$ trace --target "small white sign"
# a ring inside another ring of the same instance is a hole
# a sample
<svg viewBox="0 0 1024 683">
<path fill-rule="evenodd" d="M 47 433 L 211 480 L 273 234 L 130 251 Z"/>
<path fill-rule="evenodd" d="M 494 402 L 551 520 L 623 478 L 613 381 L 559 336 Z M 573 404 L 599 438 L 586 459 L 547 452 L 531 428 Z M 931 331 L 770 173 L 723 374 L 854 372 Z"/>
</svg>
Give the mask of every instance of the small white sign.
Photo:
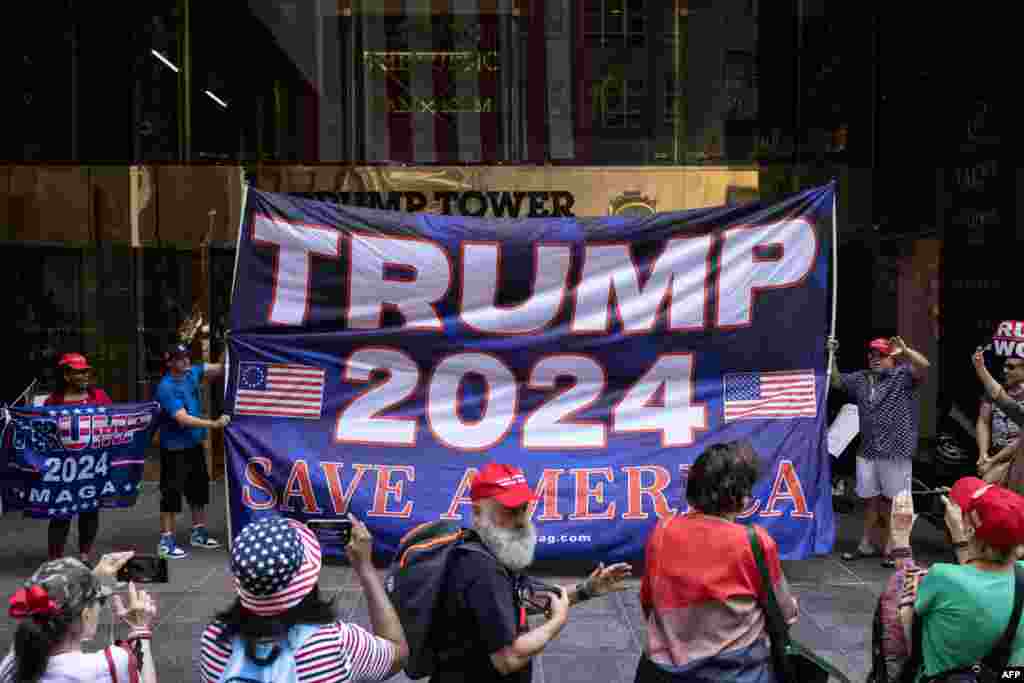
<svg viewBox="0 0 1024 683">
<path fill-rule="evenodd" d="M 845 404 L 840 410 L 838 415 L 829 428 L 828 435 L 828 450 L 833 457 L 838 458 L 857 435 L 859 431 L 859 412 L 856 404 Z"/>
</svg>

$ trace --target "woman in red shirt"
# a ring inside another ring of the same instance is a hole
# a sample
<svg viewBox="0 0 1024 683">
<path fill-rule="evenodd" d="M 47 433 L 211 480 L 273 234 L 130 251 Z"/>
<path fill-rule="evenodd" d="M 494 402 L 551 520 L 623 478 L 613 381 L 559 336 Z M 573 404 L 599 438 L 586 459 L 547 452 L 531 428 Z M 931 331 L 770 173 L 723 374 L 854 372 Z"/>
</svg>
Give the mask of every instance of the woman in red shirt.
<svg viewBox="0 0 1024 683">
<path fill-rule="evenodd" d="M 89 386 L 92 375 L 92 369 L 84 355 L 77 353 L 68 353 L 61 357 L 57 367 L 63 369 L 61 387 L 44 401 L 44 405 L 112 405 L 110 397 L 101 388 Z M 80 555 L 82 562 L 89 562 L 99 526 L 99 510 L 78 513 Z M 48 531 L 48 555 L 51 560 L 63 557 L 65 545 L 70 531 L 71 517 L 60 519 L 51 519 Z"/>
</svg>

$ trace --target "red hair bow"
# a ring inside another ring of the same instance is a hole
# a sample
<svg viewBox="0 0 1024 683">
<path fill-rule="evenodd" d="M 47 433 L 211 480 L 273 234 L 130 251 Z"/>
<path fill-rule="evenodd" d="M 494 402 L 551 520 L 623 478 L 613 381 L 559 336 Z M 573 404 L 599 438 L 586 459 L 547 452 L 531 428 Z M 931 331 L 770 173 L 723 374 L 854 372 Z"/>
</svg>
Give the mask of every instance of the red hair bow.
<svg viewBox="0 0 1024 683">
<path fill-rule="evenodd" d="M 9 600 L 9 615 L 14 618 L 23 618 L 27 616 L 54 616 L 59 613 L 56 603 L 50 598 L 45 588 L 40 585 L 34 585 L 27 589 L 23 588 L 18 590 Z"/>
</svg>

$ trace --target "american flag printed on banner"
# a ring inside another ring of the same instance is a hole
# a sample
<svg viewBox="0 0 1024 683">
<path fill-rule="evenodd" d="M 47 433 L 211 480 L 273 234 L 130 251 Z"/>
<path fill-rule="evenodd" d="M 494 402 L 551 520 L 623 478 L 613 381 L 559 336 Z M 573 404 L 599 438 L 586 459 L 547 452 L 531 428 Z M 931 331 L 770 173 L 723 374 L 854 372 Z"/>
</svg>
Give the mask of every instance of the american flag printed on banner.
<svg viewBox="0 0 1024 683">
<path fill-rule="evenodd" d="M 815 376 L 814 371 L 803 371 L 726 374 L 723 379 L 724 391 L 724 422 L 730 422 L 748 419 L 781 419 L 807 417 L 816 417 L 817 409 Z"/>
<path fill-rule="evenodd" d="M 311 366 L 292 364 L 241 363 L 235 405 L 235 414 L 274 417 L 320 419 L 322 412 L 326 370 Z"/>
</svg>

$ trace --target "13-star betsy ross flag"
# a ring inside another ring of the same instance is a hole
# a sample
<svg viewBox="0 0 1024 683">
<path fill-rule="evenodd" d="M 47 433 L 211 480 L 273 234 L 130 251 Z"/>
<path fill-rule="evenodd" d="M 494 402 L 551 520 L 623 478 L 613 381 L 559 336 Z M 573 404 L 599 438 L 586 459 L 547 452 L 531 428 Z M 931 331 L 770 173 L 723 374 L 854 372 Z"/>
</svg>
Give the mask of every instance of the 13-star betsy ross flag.
<svg viewBox="0 0 1024 683">
<path fill-rule="evenodd" d="M 239 370 L 239 381 L 234 413 L 241 415 L 317 419 L 321 418 L 325 380 L 325 371 L 320 368 L 296 364 L 243 363 Z"/>
</svg>

